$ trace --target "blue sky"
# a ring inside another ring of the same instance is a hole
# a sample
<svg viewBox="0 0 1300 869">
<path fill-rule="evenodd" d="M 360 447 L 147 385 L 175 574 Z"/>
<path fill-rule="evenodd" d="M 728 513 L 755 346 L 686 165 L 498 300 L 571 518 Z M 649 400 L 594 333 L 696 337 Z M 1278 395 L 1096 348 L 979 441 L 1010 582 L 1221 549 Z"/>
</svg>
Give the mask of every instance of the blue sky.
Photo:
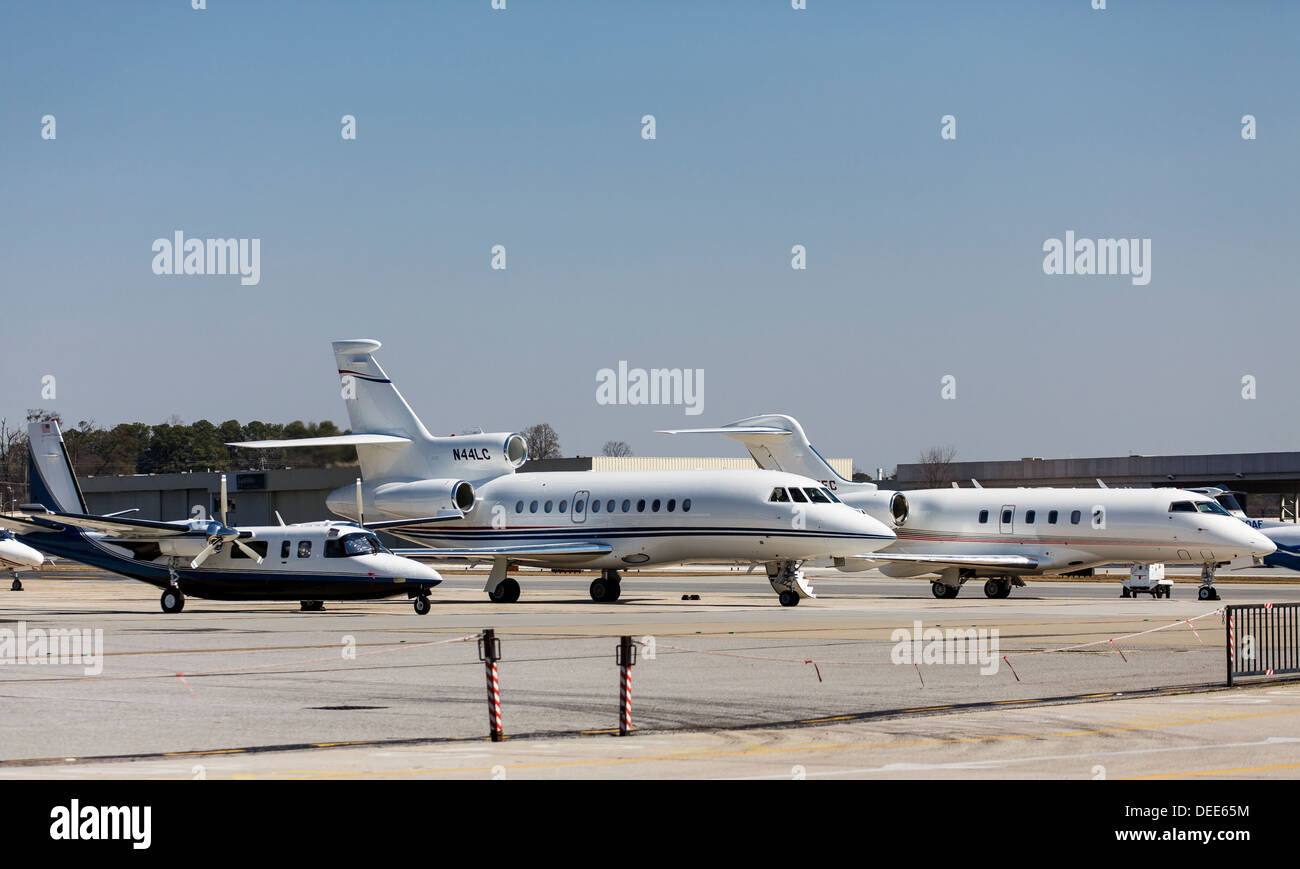
<svg viewBox="0 0 1300 869">
<path fill-rule="evenodd" d="M 346 423 L 327 342 L 339 337 L 382 339 L 380 359 L 432 431 L 509 430 L 549 420 L 568 453 L 592 454 L 608 439 L 627 440 L 638 454 L 737 453 L 734 443 L 671 440 L 653 429 L 716 424 L 766 410 L 798 415 L 822 451 L 872 469 L 912 460 L 929 445 L 954 444 L 963 459 L 1300 449 L 1295 326 L 1300 62 L 1293 51 L 1300 7 L 1288 3 L 1124 2 L 923 3 L 789 2 L 525 2 L 494 12 L 489 2 L 263 3 L 171 2 L 5 4 L 0 17 L 0 263 L 5 341 L 0 416 L 21 420 L 26 407 L 51 406 L 69 420 L 330 419 Z M 595 374 L 622 359 L 632 366 L 704 369 L 704 414 L 686 417 L 680 407 L 598 406 Z M 261 238 L 261 284 L 245 287 L 234 276 L 155 276 L 151 243 L 180 229 L 189 237 Z M 1151 238 L 1153 280 L 1044 275 L 1042 243 L 1065 235 Z M 792 245 L 808 247 L 808 269 L 790 269 Z M 57 400 L 40 400 L 43 374 L 57 376 Z M 942 115 L 957 116 L 957 140 L 940 139 Z M 508 269 L 490 269 L 492 245 L 506 245 Z M 1241 139 L 1241 116 L 1256 115 L 1258 139 Z M 357 140 L 340 138 L 342 115 L 357 117 Z M 642 140 L 640 118 L 655 114 L 658 138 Z M 944 374 L 957 377 L 957 399 L 939 398 Z M 42 115 L 56 116 L 57 139 L 40 138 Z M 1257 399 L 1240 397 L 1245 374 L 1257 377 Z"/>
</svg>

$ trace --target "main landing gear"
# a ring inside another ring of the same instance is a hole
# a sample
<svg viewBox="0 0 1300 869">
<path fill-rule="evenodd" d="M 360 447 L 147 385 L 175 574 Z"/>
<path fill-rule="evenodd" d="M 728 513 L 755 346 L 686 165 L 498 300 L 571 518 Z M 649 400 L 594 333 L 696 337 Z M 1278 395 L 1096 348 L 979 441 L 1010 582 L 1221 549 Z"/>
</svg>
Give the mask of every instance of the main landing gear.
<svg viewBox="0 0 1300 869">
<path fill-rule="evenodd" d="M 942 599 L 954 599 L 958 596 L 960 589 L 960 585 L 949 585 L 940 580 L 932 581 L 932 593 L 935 598 Z"/>
<path fill-rule="evenodd" d="M 1207 601 L 1216 601 L 1221 599 L 1217 591 L 1213 586 L 1217 564 L 1206 563 L 1202 565 L 1201 580 L 1201 584 L 1198 590 L 1198 600 Z"/>
<path fill-rule="evenodd" d="M 1005 578 L 992 578 L 987 580 L 984 586 L 984 592 L 986 597 L 992 599 L 1004 599 L 1010 596 L 1012 585 L 1009 579 Z"/>
<path fill-rule="evenodd" d="M 513 578 L 507 577 L 500 582 L 489 592 L 489 596 L 492 601 L 496 603 L 513 603 L 519 600 L 521 592 L 519 584 Z"/>
<path fill-rule="evenodd" d="M 24 591 L 22 583 L 16 571 L 12 571 L 12 581 L 10 591 Z"/>
<path fill-rule="evenodd" d="M 601 576 L 593 580 L 589 588 L 589 593 L 593 601 L 605 603 L 618 601 L 621 593 L 621 577 L 618 571 L 613 569 L 602 570 Z"/>
<path fill-rule="evenodd" d="M 304 612 L 317 612 L 324 611 L 324 601 L 318 600 L 304 600 L 300 602 L 300 609 Z"/>
<path fill-rule="evenodd" d="M 185 604 L 185 598 L 179 588 L 169 587 L 163 591 L 160 602 L 162 611 L 168 614 L 174 614 L 182 611 Z"/>
</svg>

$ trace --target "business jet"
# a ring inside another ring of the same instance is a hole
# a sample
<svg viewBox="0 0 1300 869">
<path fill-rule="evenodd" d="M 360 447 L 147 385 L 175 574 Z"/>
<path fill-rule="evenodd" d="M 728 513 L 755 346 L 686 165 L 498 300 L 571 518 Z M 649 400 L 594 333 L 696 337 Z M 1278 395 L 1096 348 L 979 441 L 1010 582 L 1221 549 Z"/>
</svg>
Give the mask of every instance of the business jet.
<svg viewBox="0 0 1300 869">
<path fill-rule="evenodd" d="M 761 470 L 585 472 L 517 472 L 528 456 L 524 439 L 514 432 L 441 437 L 431 435 L 372 355 L 382 344 L 365 339 L 332 343 L 353 434 L 330 437 L 236 443 L 231 446 L 266 448 L 355 445 L 365 483 L 359 507 L 349 486 L 331 493 L 326 504 L 336 514 L 350 518 L 358 513 L 408 519 L 447 510 L 463 512 L 463 519 L 393 528 L 394 534 L 427 548 L 397 550 L 399 554 L 431 560 L 462 559 L 493 564 L 484 589 L 495 603 L 517 602 L 521 586 L 508 572 L 518 565 L 601 571 L 588 588 L 592 600 L 611 603 L 621 596 L 621 571 L 631 566 L 710 562 L 765 564 L 768 580 L 784 607 L 816 595 L 802 570 L 803 562 L 816 557 L 847 557 L 878 549 L 895 540 L 894 533 L 878 520 L 844 504 L 827 487 L 798 474 Z"/>
<path fill-rule="evenodd" d="M 374 532 L 391 527 L 391 523 L 362 524 L 332 521 L 268 526 L 231 527 L 226 520 L 227 495 L 225 477 L 221 478 L 220 520 L 198 519 L 168 522 L 89 514 L 70 462 L 57 421 L 30 423 L 29 432 L 32 504 L 23 505 L 19 513 L 0 516 L 0 524 L 35 549 L 146 582 L 162 589 L 161 608 L 165 614 L 181 613 L 187 596 L 219 600 L 300 600 L 303 611 L 322 610 L 324 600 L 369 600 L 404 595 L 412 598 L 417 615 L 430 612 L 429 591 L 443 580 L 434 568 L 387 551 Z M 425 525 L 447 518 L 446 514 L 420 518 Z"/>
<path fill-rule="evenodd" d="M 23 587 L 19 575 L 19 570 L 28 570 L 40 568 L 44 562 L 44 555 L 38 551 L 14 539 L 8 532 L 0 530 L 0 569 L 8 571 L 12 579 L 11 591 L 22 591 Z"/>
<path fill-rule="evenodd" d="M 811 444 L 798 421 L 788 415 L 764 414 L 715 428 L 666 430 L 670 434 L 722 434 L 744 443 L 759 467 L 807 475 L 834 492 L 844 503 L 860 508 L 893 527 L 898 540 L 882 551 L 833 561 L 840 570 L 863 570 L 877 565 L 885 576 L 939 575 L 931 587 L 935 598 L 955 598 L 966 580 L 985 577 L 984 592 L 988 598 L 1007 598 L 1013 586 L 1024 586 L 1023 576 L 1067 574 L 1110 563 L 1144 564 L 1174 562 L 1203 564 L 1199 599 L 1219 600 L 1213 585 L 1215 569 L 1237 557 L 1266 557 L 1277 547 L 1265 536 L 1234 518 L 1210 496 L 1180 489 L 986 488 L 919 489 L 905 492 L 880 489 L 876 484 L 842 479 Z"/>
</svg>

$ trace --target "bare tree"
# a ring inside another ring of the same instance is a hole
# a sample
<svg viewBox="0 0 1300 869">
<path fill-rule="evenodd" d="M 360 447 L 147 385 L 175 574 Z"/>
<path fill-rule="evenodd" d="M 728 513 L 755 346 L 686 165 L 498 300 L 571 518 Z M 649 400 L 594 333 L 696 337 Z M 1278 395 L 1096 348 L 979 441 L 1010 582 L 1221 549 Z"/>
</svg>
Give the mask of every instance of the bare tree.
<svg viewBox="0 0 1300 869">
<path fill-rule="evenodd" d="M 941 488 L 950 486 L 954 479 L 952 465 L 957 452 L 955 446 L 949 445 L 929 448 L 922 453 L 918 460 L 918 464 L 922 465 L 921 472 L 922 479 L 925 488 Z"/>
<path fill-rule="evenodd" d="M 557 458 L 561 457 L 561 449 L 558 435 L 548 423 L 540 423 L 523 429 L 521 433 L 527 444 L 529 458 L 534 460 Z"/>
<path fill-rule="evenodd" d="M 602 455 L 608 457 L 629 457 L 633 455 L 633 451 L 627 443 L 620 440 L 610 440 L 605 443 L 602 448 Z"/>
</svg>

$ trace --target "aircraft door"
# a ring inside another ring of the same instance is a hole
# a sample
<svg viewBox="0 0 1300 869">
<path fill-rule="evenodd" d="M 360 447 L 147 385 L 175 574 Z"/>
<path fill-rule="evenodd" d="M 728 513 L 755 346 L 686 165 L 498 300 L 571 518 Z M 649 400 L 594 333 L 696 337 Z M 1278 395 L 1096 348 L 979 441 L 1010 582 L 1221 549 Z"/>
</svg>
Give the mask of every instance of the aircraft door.
<svg viewBox="0 0 1300 869">
<path fill-rule="evenodd" d="M 574 493 L 572 507 L 570 514 L 573 523 L 584 523 L 587 515 L 590 498 L 589 490 L 581 490 Z"/>
<path fill-rule="evenodd" d="M 999 532 L 1003 534 L 1010 534 L 1014 533 L 1014 521 L 1015 505 L 1002 505 L 999 516 Z"/>
</svg>

